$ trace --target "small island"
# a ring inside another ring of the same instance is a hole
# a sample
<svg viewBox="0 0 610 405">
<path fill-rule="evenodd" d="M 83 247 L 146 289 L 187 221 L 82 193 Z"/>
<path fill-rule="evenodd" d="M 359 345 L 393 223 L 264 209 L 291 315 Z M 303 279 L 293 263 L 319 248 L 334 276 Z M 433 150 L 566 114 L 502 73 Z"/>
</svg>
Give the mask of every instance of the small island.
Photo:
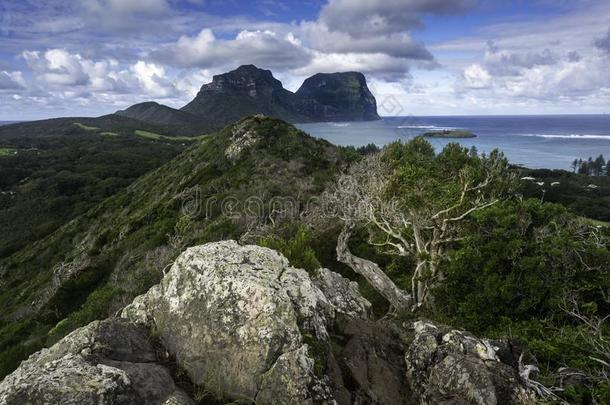
<svg viewBox="0 0 610 405">
<path fill-rule="evenodd" d="M 431 131 L 423 133 L 422 136 L 428 138 L 473 138 L 477 136 L 473 133 L 465 130 L 440 130 L 438 131 Z"/>
</svg>

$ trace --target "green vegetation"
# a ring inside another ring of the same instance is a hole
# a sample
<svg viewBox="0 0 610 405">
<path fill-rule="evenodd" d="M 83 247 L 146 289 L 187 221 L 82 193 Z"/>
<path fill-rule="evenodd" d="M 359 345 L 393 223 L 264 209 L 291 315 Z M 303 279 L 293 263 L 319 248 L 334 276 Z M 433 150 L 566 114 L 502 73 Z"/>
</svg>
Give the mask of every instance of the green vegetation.
<svg viewBox="0 0 610 405">
<path fill-rule="evenodd" d="M 473 138 L 477 136 L 473 133 L 465 130 L 441 130 L 437 131 L 431 131 L 423 133 L 422 136 L 428 138 L 450 138 L 450 139 L 454 138 L 458 139 L 461 138 Z"/>
<path fill-rule="evenodd" d="M 147 131 L 141 130 L 135 130 L 134 133 L 137 136 L 142 137 L 148 139 L 156 140 L 175 141 L 196 141 L 205 139 L 206 135 L 194 136 L 167 136 Z"/>
<path fill-rule="evenodd" d="M 605 160 L 604 156 L 601 153 L 597 158 L 593 159 L 592 157 L 589 157 L 588 160 L 579 159 L 575 159 L 572 163 L 572 168 L 575 174 L 576 173 L 582 174 L 590 176 L 610 176 L 610 163 Z"/>
<path fill-rule="evenodd" d="M 0 292 L 0 304 L 6 317 L 13 316 L 20 320 L 0 325 L 0 365 L 5 372 L 10 371 L 25 356 L 95 318 L 104 318 L 116 310 L 115 302 L 128 302 L 160 280 L 163 268 L 170 264 L 185 247 L 217 240 L 238 239 L 249 229 L 272 224 L 278 229 L 295 218 L 276 214 L 270 201 L 275 197 L 294 196 L 297 208 L 302 208 L 311 196 L 321 193 L 329 180 L 352 156 L 346 151 L 314 138 L 279 120 L 257 117 L 246 119 L 236 125 L 256 134 L 258 142 L 233 159 L 227 159 L 224 152 L 233 141 L 233 128 L 226 129 L 200 143 L 193 144 L 178 157 L 132 182 L 116 189 L 98 204 L 84 198 L 80 190 L 96 190 L 101 180 L 81 179 L 80 188 L 67 187 L 75 182 L 52 182 L 63 185 L 62 190 L 71 192 L 87 208 L 78 215 L 56 220 L 64 225 L 31 244 L 0 261 L 3 288 Z M 87 135 L 74 135 L 70 139 L 80 139 L 98 153 L 109 151 L 101 156 L 93 155 L 83 165 L 107 163 L 116 158 L 118 145 L 138 145 L 141 159 L 163 151 L 180 152 L 175 143 L 153 142 L 134 136 L 103 137 Z M 60 266 L 75 266 L 81 270 L 48 296 L 41 295 Z M 308 237 L 286 233 L 285 246 L 303 257 L 303 266 L 315 267 L 312 256 L 296 251 Z M 260 196 L 263 208 L 253 216 L 249 215 L 244 203 L 252 196 Z M 235 215 L 222 215 L 221 202 L 226 198 L 234 199 L 237 207 Z M 128 153 L 122 167 L 134 174 L 130 164 L 138 165 L 140 171 L 145 166 Z M 71 152 L 83 157 L 81 149 L 73 144 L 61 153 Z M 195 203 L 191 215 L 184 216 L 183 204 Z M 13 326 L 35 324 L 37 328 Z M 69 180 L 77 175 L 70 173 Z"/>
<path fill-rule="evenodd" d="M 101 128 L 90 126 L 85 125 L 79 122 L 75 122 L 74 125 L 81 129 L 88 131 L 99 131 L 100 129 Z"/>
<path fill-rule="evenodd" d="M 283 238 L 276 236 L 271 236 L 261 239 L 258 243 L 259 245 L 273 249 L 283 254 L 290 262 L 292 266 L 304 269 L 311 273 L 313 273 L 321 267 L 314 251 L 311 246 L 312 235 L 303 227 L 297 227 L 296 231 L 292 229 L 286 230 L 287 235 Z"/>
<path fill-rule="evenodd" d="M 583 369 L 590 378 L 586 386 L 568 386 L 561 394 L 569 403 L 606 403 L 610 402 L 608 325 L 610 278 L 610 228 L 610 179 L 605 176 L 591 177 L 563 171 L 511 169 L 499 152 L 482 157 L 453 143 L 438 154 L 422 136 L 409 143 L 394 143 L 375 155 L 378 147 L 340 148 L 310 137 L 280 120 L 253 116 L 187 147 L 155 136 L 169 137 L 171 133 L 133 121 L 78 121 L 121 136 L 98 136 L 67 121 L 54 122 L 55 136 L 31 126 L 9 131 L 0 127 L 0 143 L 25 151 L 0 158 L 2 190 L 15 190 L 15 197 L 5 196 L 0 211 L 5 257 L 0 258 L 0 307 L 0 376 L 12 371 L 28 354 L 54 342 L 81 325 L 109 315 L 160 280 L 163 271 L 185 247 L 218 240 L 233 239 L 269 247 L 283 253 L 293 265 L 314 273 L 321 265 L 357 281 L 378 316 L 391 310 L 386 292 L 337 259 L 337 244 L 347 231 L 350 254 L 370 260 L 402 292 L 411 293 L 417 302 L 399 316 L 426 317 L 483 335 L 512 338 L 514 344 L 530 348 L 542 372 L 540 381 L 553 386 L 559 367 Z M 347 210 L 338 218 L 329 218 L 307 205 L 312 196 L 333 201 L 365 196 L 368 209 L 357 215 Z M 191 386 L 187 391 L 203 401 L 223 395 L 212 373 L 204 388 Z M 254 134 L 255 142 L 228 158 L 227 149 L 246 133 Z M 291 196 L 296 216 L 275 208 L 274 200 Z M 315 370 L 320 373 L 327 348 L 314 346 Z M 342 195 L 328 183 L 339 173 L 345 173 L 342 185 Z M 63 269 L 76 270 L 59 285 L 51 283 Z M 221 204 L 230 200 L 233 211 Z"/>
<path fill-rule="evenodd" d="M 590 224 L 594 226 L 605 227 L 610 227 L 610 222 L 605 221 L 601 221 L 588 218 L 583 218 L 583 220 Z"/>
<path fill-rule="evenodd" d="M 93 291 L 87 298 L 83 306 L 56 324 L 48 333 L 48 338 L 47 343 L 50 345 L 56 342 L 73 330 L 80 326 L 85 325 L 98 318 L 100 313 L 108 313 L 114 299 L 121 294 L 122 290 L 116 287 L 106 284 Z"/>
<path fill-rule="evenodd" d="M 607 293 L 610 289 L 610 233 L 607 228 L 593 226 L 561 205 L 544 202 L 539 199 L 523 199 L 516 188 L 516 174 L 496 152 L 482 158 L 452 143 L 437 155 L 425 139 L 417 138 L 406 144 L 396 143 L 385 148 L 381 154 L 354 164 L 349 172 L 339 177 L 338 185 L 329 190 L 326 197 L 343 223 L 337 243 L 340 259 L 353 268 L 352 276 L 368 284 L 396 308 L 403 308 L 405 318 L 425 316 L 483 336 L 508 337 L 530 349 L 542 372 L 541 381 L 549 386 L 557 385 L 556 373 L 562 366 L 583 370 L 589 377 L 588 383 L 579 387 L 569 386 L 561 395 L 567 400 L 578 403 L 606 403 L 610 398 L 610 384 L 607 377 L 610 354 L 608 315 L 610 308 Z M 313 248 L 325 266 L 345 272 L 345 268 L 326 260 L 328 249 Z M 330 225 L 314 221 L 314 235 Z M 411 292 L 412 301 L 400 297 L 405 290 Z M 393 284 L 378 282 L 387 274 Z M 349 239 L 350 250 L 345 250 L 346 234 Z M 354 205 L 368 208 L 353 211 Z M 368 297 L 374 297 L 370 290 L 364 290 Z M 357 261 L 358 256 L 371 262 Z"/>
<path fill-rule="evenodd" d="M 610 360 L 608 337 L 610 330 L 607 323 L 601 320 L 610 312 L 606 294 L 610 286 L 608 239 L 585 223 L 568 213 L 563 206 L 532 200 L 504 202 L 475 215 L 469 229 L 469 236 L 451 252 L 449 260 L 443 263 L 446 278 L 435 294 L 437 298 L 432 316 L 456 326 L 465 328 L 475 333 L 493 337 L 510 336 L 523 342 L 529 347 L 541 367 L 543 382 L 554 385 L 553 375 L 561 367 L 570 367 L 583 370 L 593 378 L 589 388 L 576 394 L 573 390 L 566 391 L 565 398 L 571 401 L 590 403 L 592 396 L 600 403 L 606 403 L 610 397 L 610 387 L 605 379 L 603 362 Z"/>
<path fill-rule="evenodd" d="M 17 153 L 17 149 L 7 148 L 0 148 L 0 157 L 12 155 Z"/>
<path fill-rule="evenodd" d="M 591 176 L 559 170 L 538 169 L 534 170 L 526 169 L 520 169 L 520 191 L 526 198 L 534 198 L 549 202 L 559 203 L 569 208 L 570 211 L 580 216 L 610 223 L 610 176 Z"/>
<path fill-rule="evenodd" d="M 0 194 L 0 223 L 3 231 L 0 237 L 0 258 L 5 257 L 30 243 L 49 235 L 60 226 L 91 208 L 96 204 L 127 186 L 138 177 L 166 162 L 182 151 L 186 147 L 176 143 L 169 144 L 149 141 L 134 137 L 92 135 L 90 131 L 73 126 L 68 134 L 33 138 L 28 141 L 21 137 L 8 138 L 18 131 L 6 131 L 4 127 L 0 127 L 0 143 L 16 145 L 21 152 L 0 157 L 0 190 L 12 193 Z"/>
</svg>

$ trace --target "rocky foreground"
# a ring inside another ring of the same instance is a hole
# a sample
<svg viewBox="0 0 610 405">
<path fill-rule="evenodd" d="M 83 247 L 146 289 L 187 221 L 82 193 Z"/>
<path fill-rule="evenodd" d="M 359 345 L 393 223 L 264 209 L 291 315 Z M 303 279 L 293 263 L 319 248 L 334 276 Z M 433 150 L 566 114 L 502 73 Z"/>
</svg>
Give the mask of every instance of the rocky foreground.
<svg viewBox="0 0 610 405">
<path fill-rule="evenodd" d="M 533 402 L 533 396 L 520 376 L 518 366 L 520 353 L 510 342 L 480 339 L 468 333 L 422 320 L 403 323 L 386 320 L 373 320 L 369 315 L 370 303 L 360 295 L 356 284 L 324 268 L 312 275 L 290 266 L 286 258 L 272 250 L 256 246 L 241 246 L 232 240 L 191 247 L 181 254 L 160 282 L 112 318 L 94 322 L 71 333 L 53 346 L 32 355 L 0 383 L 0 404 L 185 404 L 235 401 L 262 404 L 455 404 L 512 404 Z"/>
</svg>

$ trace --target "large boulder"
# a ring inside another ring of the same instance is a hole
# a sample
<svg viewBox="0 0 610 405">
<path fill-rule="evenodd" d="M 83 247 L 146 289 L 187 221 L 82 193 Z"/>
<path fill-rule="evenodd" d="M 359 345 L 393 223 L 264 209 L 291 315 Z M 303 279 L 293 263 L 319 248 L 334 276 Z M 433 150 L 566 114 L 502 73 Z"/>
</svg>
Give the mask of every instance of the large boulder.
<svg viewBox="0 0 610 405">
<path fill-rule="evenodd" d="M 518 370 L 511 361 L 517 354 L 510 355 L 511 349 L 506 341 L 493 341 L 486 339 L 480 339 L 467 332 L 452 329 L 445 326 L 425 321 L 417 321 L 412 324 L 414 337 L 405 355 L 408 382 L 422 404 L 477 404 L 484 405 L 533 403 L 532 393 L 525 388 L 520 378 Z"/>
<path fill-rule="evenodd" d="M 189 248 L 175 262 L 162 281 L 123 310 L 122 316 L 140 324 L 153 328 L 167 349 L 174 354 L 178 363 L 188 374 L 194 384 L 203 386 L 220 397 L 251 400 L 260 403 L 306 403 L 328 400 L 332 397 L 324 372 L 330 331 L 336 317 L 341 314 L 346 317 L 366 316 L 370 304 L 361 297 L 354 285 L 322 269 L 316 285 L 306 271 L 291 267 L 286 259 L 275 251 L 257 246 L 241 246 L 232 240 Z M 338 292 L 332 280 L 347 287 Z"/>
<path fill-rule="evenodd" d="M 22 363 L 16 371 L 6 377 L 0 384 L 0 404 L 72 404 L 76 405 L 99 404 L 164 404 L 185 405 L 193 403 L 180 388 L 176 386 L 169 370 L 162 365 L 156 363 L 157 356 L 146 329 L 123 320 L 111 319 L 102 321 L 96 321 L 71 333 L 53 346 L 36 353 Z"/>
<path fill-rule="evenodd" d="M 71 333 L 56 344 L 33 355 L 0 383 L 0 404 L 190 404 L 204 397 L 264 404 L 516 404 L 532 400 L 518 373 L 520 351 L 508 341 L 480 339 L 466 332 L 425 321 L 402 325 L 392 320 L 372 320 L 369 316 L 370 304 L 360 294 L 356 283 L 326 269 L 320 269 L 313 275 L 290 266 L 287 259 L 273 250 L 257 246 L 242 246 L 232 240 L 189 248 L 180 255 L 159 283 L 122 310 L 119 317 L 94 322 Z M 174 379 L 179 377 L 189 394 L 181 390 Z"/>
</svg>

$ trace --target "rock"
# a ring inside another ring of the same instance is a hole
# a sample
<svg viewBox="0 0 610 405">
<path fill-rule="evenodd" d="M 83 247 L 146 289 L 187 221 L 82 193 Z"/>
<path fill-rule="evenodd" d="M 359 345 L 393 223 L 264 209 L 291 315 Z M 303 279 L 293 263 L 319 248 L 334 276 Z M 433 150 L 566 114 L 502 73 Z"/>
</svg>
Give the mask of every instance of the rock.
<svg viewBox="0 0 610 405">
<path fill-rule="evenodd" d="M 233 126 L 231 133 L 230 142 L 231 142 L 225 151 L 225 156 L 229 161 L 234 162 L 238 159 L 244 150 L 254 145 L 259 141 L 259 137 L 256 131 L 250 128 L 249 121 L 247 120 L 242 120 Z M 252 118 L 263 118 L 260 116 L 255 116 Z"/>
<path fill-rule="evenodd" d="M 176 387 L 169 371 L 166 367 L 156 363 L 157 358 L 146 329 L 123 320 L 109 319 L 102 321 L 96 321 L 73 332 L 48 349 L 35 353 L 0 383 L 0 404 L 113 404 L 193 404 L 183 391 Z"/>
<path fill-rule="evenodd" d="M 357 283 L 327 269 L 321 268 L 318 272 L 312 279 L 313 283 L 318 287 L 334 307 L 336 312 L 351 318 L 360 318 L 364 319 L 368 317 L 370 311 L 371 305 L 367 300 L 363 298 L 359 291 Z"/>
<path fill-rule="evenodd" d="M 335 383 L 335 387 L 348 386 L 350 392 L 340 394 L 344 397 L 338 402 L 344 404 L 371 404 L 398 405 L 408 403 L 415 403 L 410 389 L 405 380 L 406 370 L 406 365 L 404 360 L 405 346 L 396 326 L 390 322 L 365 320 L 353 318 L 338 325 L 338 331 L 344 340 L 341 344 L 342 348 L 340 353 L 335 353 L 335 357 L 341 371 L 340 385 Z"/>
<path fill-rule="evenodd" d="M 484 405 L 501 404 L 517 404 L 533 400 L 532 394 L 522 385 L 517 368 L 501 361 L 499 351 L 508 349 L 497 347 L 497 342 L 478 338 L 466 332 L 454 330 L 442 325 L 424 321 L 416 321 L 412 326 L 414 337 L 405 355 L 408 381 L 413 391 L 420 397 L 421 403 L 432 404 L 480 404 Z"/>
<path fill-rule="evenodd" d="M 292 122 L 308 121 L 308 119 L 300 114 L 293 108 L 294 98 L 294 93 L 284 89 L 281 82 L 273 77 L 271 71 L 257 68 L 253 65 L 243 65 L 232 71 L 214 76 L 211 83 L 204 84 L 194 99 L 180 110 L 202 117 L 208 123 L 218 125 L 226 125 L 249 115 L 262 114 Z"/>
<path fill-rule="evenodd" d="M 389 320 L 374 321 L 369 318 L 370 303 L 360 295 L 356 284 L 327 269 L 320 269 L 312 277 L 304 270 L 291 267 L 285 257 L 270 249 L 224 241 L 189 248 L 179 256 L 160 282 L 121 311 L 120 317 L 94 322 L 71 333 L 53 346 L 32 355 L 0 383 L 0 405 L 11 404 L 193 404 L 193 400 L 176 385 L 172 372 L 190 378 L 189 393 L 197 399 L 203 392 L 218 399 L 267 404 L 491 404 L 516 404 L 533 400 L 519 376 L 519 349 L 506 340 L 480 339 L 469 333 L 424 320 L 403 326 Z"/>
<path fill-rule="evenodd" d="M 377 113 L 376 100 L 368 88 L 363 74 L 358 72 L 344 72 L 340 73 L 319 73 L 305 80 L 296 93 L 297 101 L 297 111 L 315 121 L 364 121 L 381 119 Z"/>
<path fill-rule="evenodd" d="M 249 115 L 262 114 L 291 122 L 332 121 L 358 121 L 379 119 L 376 107 L 376 101 L 367 86 L 363 73 L 353 72 L 316 74 L 305 81 L 296 93 L 284 89 L 281 82 L 274 78 L 271 71 L 257 68 L 253 65 L 243 65 L 232 71 L 214 76 L 211 83 L 204 84 L 195 98 L 180 110 L 197 116 L 211 124 L 224 125 Z M 137 105 L 120 113 L 128 112 L 135 107 L 138 112 L 144 109 Z"/>
<path fill-rule="evenodd" d="M 326 376 L 316 374 L 316 369 L 322 371 L 330 330 L 338 313 L 347 316 L 364 316 L 370 305 L 351 288 L 343 295 L 337 290 L 330 301 L 310 278 L 306 271 L 291 267 L 286 259 L 274 251 L 257 246 L 241 246 L 232 240 L 189 248 L 179 257 L 160 283 L 123 310 L 121 316 L 154 329 L 167 349 L 175 356 L 178 363 L 188 374 L 195 384 L 204 386 L 220 397 L 251 400 L 261 403 L 309 403 L 331 399 Z M 322 271 L 320 281 L 337 278 Z M 337 280 L 346 285 L 350 282 Z"/>
</svg>

